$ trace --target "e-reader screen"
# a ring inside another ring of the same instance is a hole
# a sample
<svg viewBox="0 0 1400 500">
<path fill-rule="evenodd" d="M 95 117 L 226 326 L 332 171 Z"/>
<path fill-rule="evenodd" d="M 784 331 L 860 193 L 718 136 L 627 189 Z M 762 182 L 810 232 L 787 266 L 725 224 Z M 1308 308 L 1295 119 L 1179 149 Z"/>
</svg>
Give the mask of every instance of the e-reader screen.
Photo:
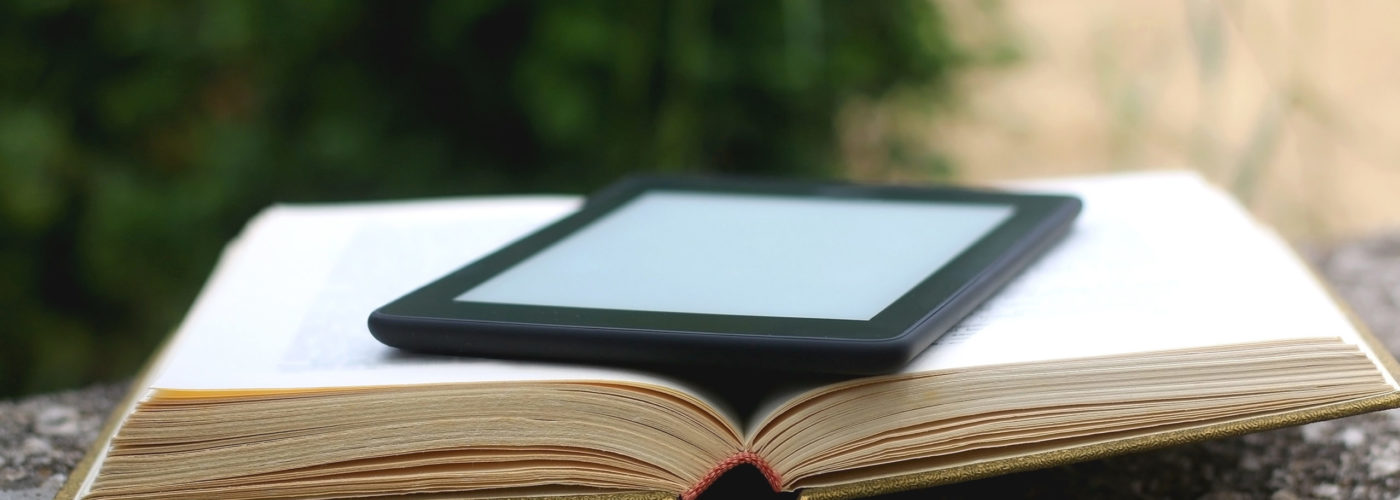
<svg viewBox="0 0 1400 500">
<path fill-rule="evenodd" d="M 753 316 L 862 320 L 870 319 L 1016 213 L 1014 205 L 1004 204 L 827 198 L 660 190 L 644 193 L 574 233 L 458 295 L 456 301 L 600 309 Z"/>
</svg>

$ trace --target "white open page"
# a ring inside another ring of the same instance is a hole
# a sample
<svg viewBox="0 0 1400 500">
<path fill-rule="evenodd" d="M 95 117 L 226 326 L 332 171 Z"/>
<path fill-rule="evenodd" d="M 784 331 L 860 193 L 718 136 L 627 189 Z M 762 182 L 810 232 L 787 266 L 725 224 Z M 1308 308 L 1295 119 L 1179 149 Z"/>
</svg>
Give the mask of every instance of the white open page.
<svg viewBox="0 0 1400 500">
<path fill-rule="evenodd" d="M 578 198 L 538 196 L 320 206 L 277 206 L 259 215 L 230 247 L 165 354 L 152 387 L 167 389 L 273 389 L 471 382 L 551 380 L 597 380 L 635 382 L 675 388 L 676 382 L 633 371 L 557 363 L 541 363 L 408 354 L 383 345 L 371 337 L 365 321 L 372 310 L 576 209 Z"/>
<path fill-rule="evenodd" d="M 1245 343 L 1311 337 L 1340 337 L 1356 345 L 1362 342 L 1350 322 L 1283 241 L 1253 221 L 1240 205 L 1193 173 L 1183 171 L 1132 174 L 1023 184 L 1016 188 L 1077 194 L 1084 202 L 1084 210 L 1069 236 L 910 365 L 906 372 Z"/>
</svg>

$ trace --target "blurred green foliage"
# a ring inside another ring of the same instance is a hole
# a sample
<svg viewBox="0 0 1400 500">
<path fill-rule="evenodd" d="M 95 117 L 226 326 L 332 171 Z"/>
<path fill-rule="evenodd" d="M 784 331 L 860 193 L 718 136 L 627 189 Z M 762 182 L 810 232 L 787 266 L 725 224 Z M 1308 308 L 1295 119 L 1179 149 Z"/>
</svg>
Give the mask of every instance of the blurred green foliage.
<svg viewBox="0 0 1400 500">
<path fill-rule="evenodd" d="M 520 191 L 586 192 L 628 172 L 639 170 L 700 170 L 817 176 L 836 174 L 834 112 L 848 97 L 877 97 L 900 88 L 938 89 L 967 58 L 949 39 L 936 6 L 926 0 L 874 2 L 613 2 L 406 2 L 250 1 L 77 3 L 13 0 L 0 3 L 0 277 L 0 396 L 45 390 L 131 374 L 182 316 L 223 246 L 253 213 L 272 202 L 347 200 Z"/>
</svg>

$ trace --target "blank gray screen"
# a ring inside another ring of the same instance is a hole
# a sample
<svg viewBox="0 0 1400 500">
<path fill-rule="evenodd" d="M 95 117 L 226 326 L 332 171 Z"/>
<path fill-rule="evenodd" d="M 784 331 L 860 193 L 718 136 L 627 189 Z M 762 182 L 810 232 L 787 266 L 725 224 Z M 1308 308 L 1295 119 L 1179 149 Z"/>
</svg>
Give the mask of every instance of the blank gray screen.
<svg viewBox="0 0 1400 500">
<path fill-rule="evenodd" d="M 1012 215 L 1013 206 L 911 201 L 824 199 L 777 196 L 660 191 L 644 194 L 575 233 L 456 297 L 458 301 L 645 311 L 857 320 L 870 319 Z"/>
</svg>

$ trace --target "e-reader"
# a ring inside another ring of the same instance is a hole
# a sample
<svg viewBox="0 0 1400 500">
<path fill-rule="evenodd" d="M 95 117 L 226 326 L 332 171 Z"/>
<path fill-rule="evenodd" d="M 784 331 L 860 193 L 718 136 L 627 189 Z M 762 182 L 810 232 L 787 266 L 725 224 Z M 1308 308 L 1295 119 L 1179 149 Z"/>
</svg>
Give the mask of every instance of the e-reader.
<svg viewBox="0 0 1400 500">
<path fill-rule="evenodd" d="M 642 177 L 625 180 L 591 196 L 579 210 L 374 311 L 368 319 L 370 331 L 383 344 L 411 351 L 476 356 L 650 365 L 706 365 L 710 367 L 872 375 L 899 370 L 1068 231 L 1082 204 L 1075 197 L 944 187 L 917 187 L 739 179 Z"/>
</svg>

